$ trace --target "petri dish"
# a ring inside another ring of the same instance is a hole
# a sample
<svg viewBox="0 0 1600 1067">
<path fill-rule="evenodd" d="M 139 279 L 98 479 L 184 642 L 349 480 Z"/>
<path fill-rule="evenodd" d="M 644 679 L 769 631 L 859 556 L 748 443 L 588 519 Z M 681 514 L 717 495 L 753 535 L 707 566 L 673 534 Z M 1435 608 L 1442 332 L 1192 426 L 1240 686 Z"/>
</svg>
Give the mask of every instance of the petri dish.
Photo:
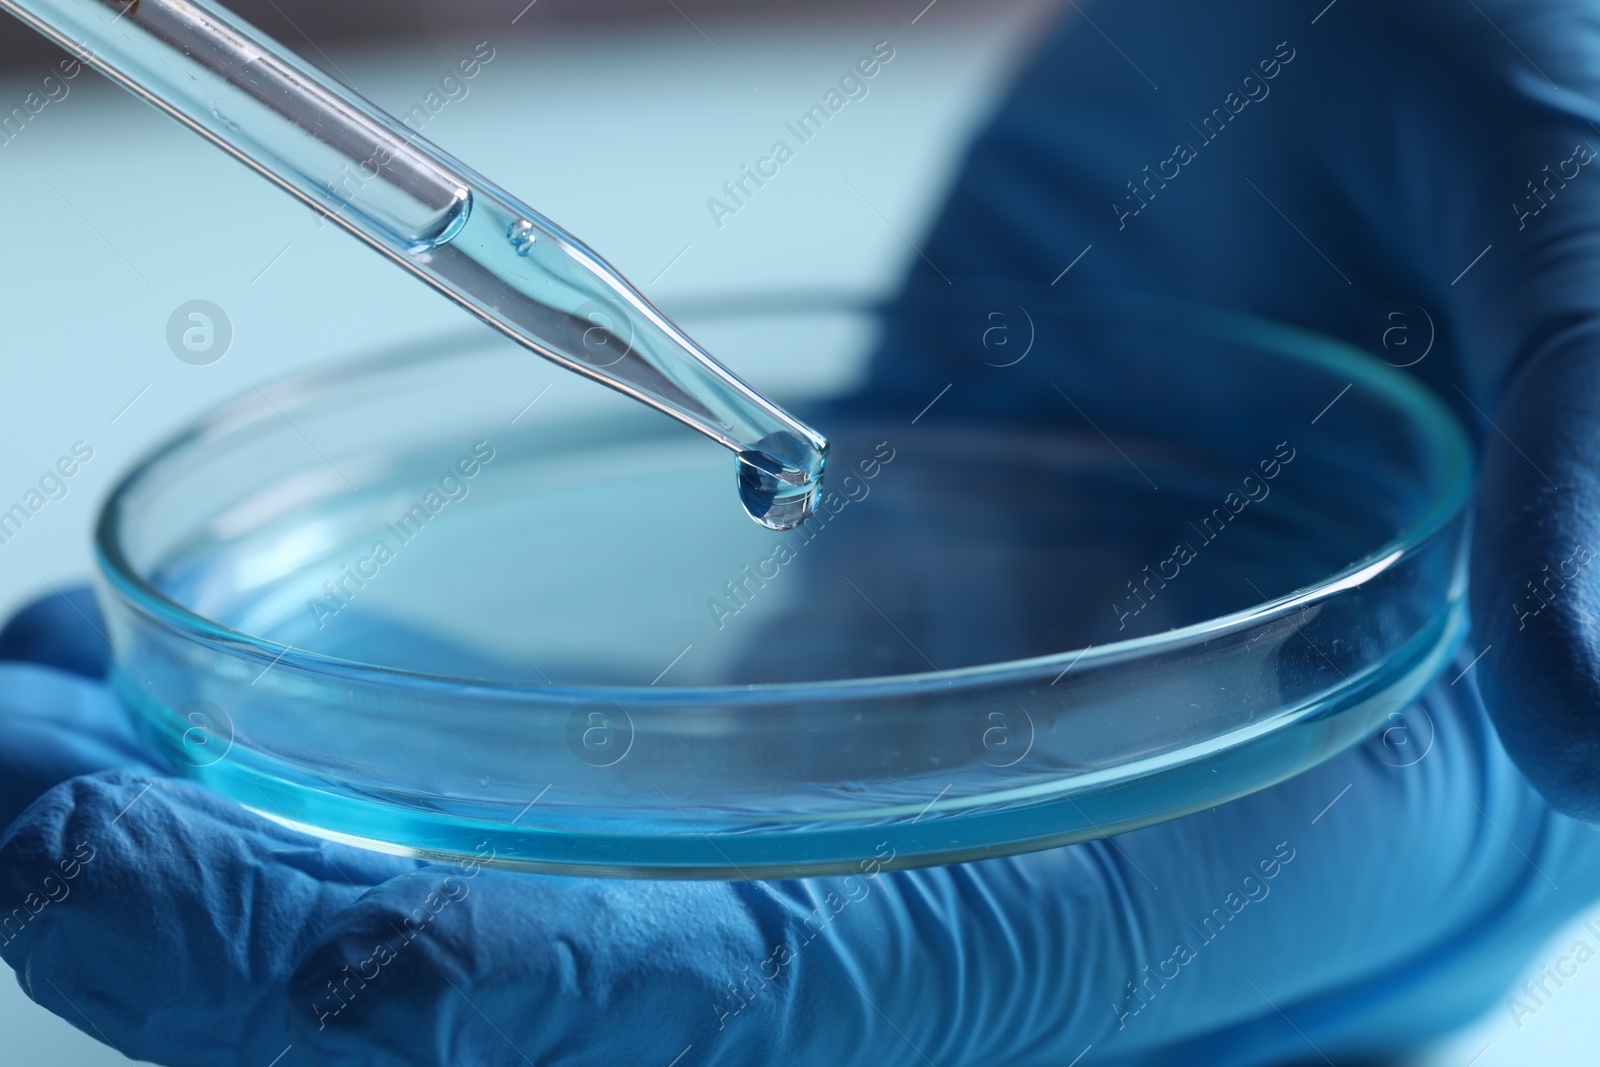
<svg viewBox="0 0 1600 1067">
<path fill-rule="evenodd" d="M 850 387 L 796 408 L 833 441 L 821 508 L 801 529 L 775 534 L 743 517 L 727 457 L 678 425 L 596 389 L 580 406 L 527 406 L 529 356 L 486 333 L 445 337 L 281 381 L 219 409 L 153 451 L 109 495 L 97 524 L 100 591 L 115 652 L 111 680 L 140 729 L 179 771 L 266 817 L 324 837 L 415 856 L 582 875 L 738 879 L 875 870 L 968 860 L 1082 841 L 1170 819 L 1271 785 L 1399 722 L 1463 630 L 1465 508 L 1473 471 L 1466 439 L 1448 411 L 1407 375 L 1326 338 L 1231 314 L 1133 299 L 1009 290 L 880 308 L 796 299 L 680 309 L 680 321 L 734 366 L 757 355 L 776 367 L 834 360 Z"/>
</svg>

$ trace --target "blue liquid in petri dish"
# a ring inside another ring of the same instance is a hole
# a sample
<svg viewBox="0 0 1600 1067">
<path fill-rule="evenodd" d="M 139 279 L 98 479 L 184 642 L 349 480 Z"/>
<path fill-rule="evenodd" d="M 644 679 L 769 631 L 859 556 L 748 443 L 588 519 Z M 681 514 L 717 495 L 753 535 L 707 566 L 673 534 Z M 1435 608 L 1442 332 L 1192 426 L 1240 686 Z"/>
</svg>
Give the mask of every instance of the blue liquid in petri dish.
<svg viewBox="0 0 1600 1067">
<path fill-rule="evenodd" d="M 1311 765 L 1368 735 L 1427 682 L 1460 630 L 1460 537 L 1471 464 L 1449 416 L 1395 373 L 1256 333 L 1225 332 L 1214 340 L 1089 309 L 1072 336 L 1119 360 L 1059 362 L 1047 369 L 1117 444 L 1063 418 L 1038 389 L 1039 409 L 995 419 L 977 388 L 921 422 L 818 413 L 832 440 L 828 482 L 813 495 L 814 514 L 786 532 L 747 522 L 727 494 L 727 464 L 685 431 L 619 397 L 606 417 L 510 421 L 504 385 L 526 358 L 510 347 L 453 349 L 321 378 L 275 395 L 295 427 L 255 396 L 156 457 L 117 491 L 100 526 L 109 633 L 122 654 L 112 679 L 144 731 L 204 783 L 276 819 L 429 857 L 465 856 L 490 840 L 501 863 L 543 870 L 626 876 L 765 877 L 851 871 L 887 841 L 901 866 L 975 858 L 1100 836 L 1219 803 Z M 223 759 L 189 759 L 195 700 L 227 714 Z M 744 503 L 781 512 L 786 471 L 754 461 L 741 475 Z M 759 320 L 750 348 L 820 347 L 791 320 Z M 1354 380 L 1333 417 L 1307 421 Z"/>
<path fill-rule="evenodd" d="M 1239 609 L 1314 581 L 1339 567 L 1352 544 L 1381 537 L 1380 524 L 1315 493 L 1311 462 L 1279 480 L 1271 500 L 1232 517 L 1226 531 L 1188 528 L 1236 488 L 1236 471 L 1173 453 L 1140 465 L 1165 488 L 1158 494 L 1111 450 L 1025 431 L 965 428 L 932 429 L 878 454 L 894 456 L 869 480 L 858 465 L 877 462 L 875 443 L 845 430 L 835 452 L 856 475 L 812 519 L 786 534 L 731 520 L 721 477 L 694 459 L 694 442 L 663 440 L 623 465 L 607 450 L 554 463 L 504 447 L 475 479 L 451 482 L 459 500 L 438 489 L 450 456 L 413 457 L 392 478 L 331 498 L 322 511 L 296 516 L 293 529 L 265 528 L 249 541 L 186 552 L 159 575 L 160 586 L 224 624 L 301 650 L 391 668 L 473 679 L 571 686 L 647 686 L 676 651 L 696 645 L 661 681 L 673 686 L 796 683 L 950 671 L 1158 633 Z M 1147 577 L 1180 539 L 1198 552 L 1176 580 L 1157 584 Z M 322 546 L 291 562 L 283 547 L 315 532 Z M 443 507 L 424 521 L 416 506 L 432 489 Z M 652 516 L 647 532 L 629 518 L 642 512 Z"/>
</svg>

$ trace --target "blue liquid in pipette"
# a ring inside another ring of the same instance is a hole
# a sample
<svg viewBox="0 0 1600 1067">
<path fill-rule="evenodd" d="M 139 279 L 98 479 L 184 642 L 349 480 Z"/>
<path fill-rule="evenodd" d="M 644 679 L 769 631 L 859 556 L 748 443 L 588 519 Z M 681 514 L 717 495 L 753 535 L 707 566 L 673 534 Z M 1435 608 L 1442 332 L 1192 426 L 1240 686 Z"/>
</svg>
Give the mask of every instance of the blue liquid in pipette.
<svg viewBox="0 0 1600 1067">
<path fill-rule="evenodd" d="M 432 222 L 429 239 L 412 247 L 409 254 L 430 273 L 449 281 L 455 293 L 518 339 L 550 346 L 586 366 L 624 383 L 680 412 L 689 412 L 721 427 L 732 441 L 749 442 L 759 427 L 772 425 L 735 384 L 703 371 L 669 336 L 636 309 L 596 288 L 593 271 L 557 239 L 540 239 L 541 227 L 511 210 L 490 191 L 474 191 Z M 793 528 L 811 515 L 822 479 L 825 453 L 796 434 L 780 431 L 762 434 L 752 447 L 738 449 L 735 462 L 739 498 L 751 519 L 777 531 Z"/>
</svg>

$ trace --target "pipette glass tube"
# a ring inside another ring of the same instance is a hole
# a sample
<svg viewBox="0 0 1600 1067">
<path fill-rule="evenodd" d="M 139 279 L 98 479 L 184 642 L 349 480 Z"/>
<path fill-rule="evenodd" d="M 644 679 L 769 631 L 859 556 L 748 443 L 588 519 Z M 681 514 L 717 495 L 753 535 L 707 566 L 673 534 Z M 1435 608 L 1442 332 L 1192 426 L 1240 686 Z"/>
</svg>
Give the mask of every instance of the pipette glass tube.
<svg viewBox="0 0 1600 1067">
<path fill-rule="evenodd" d="M 423 139 L 403 124 L 217 6 L 194 0 L 0 0 L 2 7 L 138 95 L 234 155 L 465 308 L 541 356 L 629 395 L 694 428 L 735 454 L 740 497 L 753 519 L 775 529 L 790 529 L 811 513 L 828 447 L 824 438 L 736 378 L 660 313 L 614 269 L 576 238 Z"/>
</svg>

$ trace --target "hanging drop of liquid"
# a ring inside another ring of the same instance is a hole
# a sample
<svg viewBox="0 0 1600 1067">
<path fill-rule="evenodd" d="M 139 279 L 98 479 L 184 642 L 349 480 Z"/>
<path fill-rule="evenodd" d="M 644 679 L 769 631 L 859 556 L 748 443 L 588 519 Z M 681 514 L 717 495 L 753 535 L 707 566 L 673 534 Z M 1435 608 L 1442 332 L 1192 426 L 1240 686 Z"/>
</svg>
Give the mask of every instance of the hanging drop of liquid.
<svg viewBox="0 0 1600 1067">
<path fill-rule="evenodd" d="M 736 463 L 739 494 L 745 510 L 757 522 L 773 530 L 788 530 L 798 525 L 811 515 L 820 488 L 823 456 L 792 434 L 776 433 L 761 439 L 759 450 L 746 450 L 738 453 Z"/>
</svg>

